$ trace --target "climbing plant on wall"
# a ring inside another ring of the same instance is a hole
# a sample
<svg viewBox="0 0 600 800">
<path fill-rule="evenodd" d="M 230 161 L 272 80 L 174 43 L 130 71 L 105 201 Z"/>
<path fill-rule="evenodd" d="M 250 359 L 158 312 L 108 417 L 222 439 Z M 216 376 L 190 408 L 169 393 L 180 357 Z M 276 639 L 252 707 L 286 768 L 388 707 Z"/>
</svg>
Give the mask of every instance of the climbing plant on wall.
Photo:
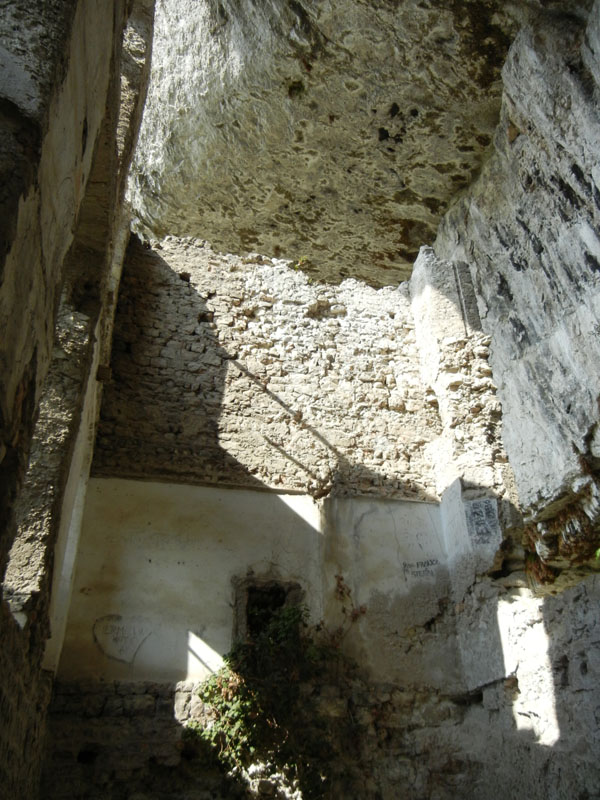
<svg viewBox="0 0 600 800">
<path fill-rule="evenodd" d="M 204 681 L 197 690 L 205 708 L 202 719 L 189 725 L 188 732 L 208 744 L 225 770 L 237 775 L 259 770 L 273 780 L 299 792 L 298 798 L 330 798 L 333 762 L 340 769 L 339 741 L 352 742 L 354 723 L 349 713 L 333 719 L 323 712 L 320 692 L 323 685 L 350 681 L 356 667 L 341 652 L 337 633 L 326 632 L 322 625 L 310 627 L 307 607 L 303 605 L 284 605 L 273 612 L 263 626 L 244 642 L 236 645 L 226 657 L 224 667 Z M 340 728 L 345 728 L 347 736 L 340 736 Z"/>
</svg>

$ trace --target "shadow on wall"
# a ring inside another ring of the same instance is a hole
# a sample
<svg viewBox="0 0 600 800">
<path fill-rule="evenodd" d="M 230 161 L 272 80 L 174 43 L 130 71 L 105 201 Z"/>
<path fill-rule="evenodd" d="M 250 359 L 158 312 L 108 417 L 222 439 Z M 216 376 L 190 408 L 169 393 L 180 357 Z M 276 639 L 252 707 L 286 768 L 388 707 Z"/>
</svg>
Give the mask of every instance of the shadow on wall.
<svg viewBox="0 0 600 800">
<path fill-rule="evenodd" d="M 298 786 L 304 798 L 356 797 L 365 800 L 396 796 L 400 788 L 407 797 L 470 797 L 481 800 L 519 796 L 523 792 L 534 799 L 572 797 L 590 800 L 598 795 L 598 774 L 588 724 L 594 714 L 593 695 L 576 692 L 570 697 L 569 720 L 559 739 L 552 708 L 545 707 L 551 698 L 539 686 L 549 679 L 548 667 L 566 675 L 565 649 L 558 660 L 544 649 L 547 644 L 540 615 L 536 620 L 524 613 L 511 633 L 522 638 L 518 669 L 511 674 L 509 664 L 500 670 L 507 612 L 497 614 L 497 590 L 486 581 L 473 604 L 487 602 L 479 614 L 464 608 L 479 646 L 478 656 L 487 663 L 489 682 L 481 686 L 481 670 L 471 689 L 455 693 L 373 683 L 345 665 L 311 680 L 294 668 L 286 672 L 290 691 L 301 692 L 304 708 L 315 709 L 311 722 L 319 721 L 319 730 L 305 736 L 301 715 L 294 719 L 297 749 L 291 755 L 306 765 L 318 766 L 322 780 L 316 792 L 314 784 Z M 207 720 L 207 711 L 194 691 L 194 683 L 86 682 L 57 683 L 50 721 L 49 754 L 45 770 L 44 797 L 60 800 L 127 798 L 138 792 L 148 800 L 189 797 L 191 791 L 211 791 L 213 799 L 256 796 L 256 789 L 275 797 L 281 782 L 268 767 L 249 771 L 255 794 L 250 796 L 241 775 L 226 777 L 217 765 L 225 743 L 217 737 L 212 751 L 186 730 L 188 724 Z M 567 602 L 570 627 L 581 599 L 572 593 Z M 598 686 L 598 670 L 591 666 L 588 681 Z M 433 622 L 427 630 L 434 635 L 439 622 Z M 283 752 L 289 753 L 289 740 L 284 740 Z M 583 675 L 579 662 L 573 665 Z"/>
<path fill-rule="evenodd" d="M 554 693 L 552 674 L 558 675 L 557 686 L 567 688 L 564 677 L 575 662 L 568 637 L 555 638 L 546 659 L 539 647 L 549 647 L 543 634 L 542 600 L 522 599 L 521 591 L 487 579 L 452 590 L 453 571 L 432 551 L 409 555 L 390 534 L 364 584 L 361 575 L 348 576 L 357 604 L 362 604 L 362 587 L 369 586 L 367 612 L 355 627 L 357 634 L 371 630 L 372 660 L 405 665 L 404 676 L 393 676 L 403 692 L 411 692 L 410 708 L 398 711 L 388 691 L 369 706 L 369 720 L 358 733 L 367 737 L 370 724 L 386 743 L 373 759 L 394 761 L 394 778 L 378 773 L 379 784 L 437 787 L 439 797 L 456 795 L 457 788 L 473 797 L 492 798 L 491 777 L 499 795 L 526 789 L 533 798 L 560 796 L 561 779 L 577 789 L 581 798 L 594 796 L 589 748 L 580 757 L 575 751 L 595 724 L 575 693 L 555 704 L 558 712 L 542 707 Z M 342 541 L 324 540 L 315 508 L 307 498 L 285 501 L 271 493 L 254 493 L 252 512 L 236 489 L 221 492 L 189 486 L 99 480 L 92 483 L 90 500 L 98 531 L 81 552 L 73 615 L 60 669 L 66 679 L 80 678 L 82 664 L 95 665 L 86 675 L 99 678 L 110 662 L 110 679 L 134 679 L 141 659 L 153 664 L 152 639 L 144 617 L 158 599 L 165 612 L 159 623 L 162 633 L 158 662 L 166 653 L 179 674 L 155 672 L 152 679 L 170 681 L 214 669 L 231 644 L 233 594 L 231 580 L 233 576 L 297 581 L 305 590 L 314 618 L 319 620 L 334 589 L 334 569 L 341 572 L 360 561 L 361 552 L 373 552 L 368 508 L 357 508 L 355 517 L 338 528 Z M 123 437 L 119 475 L 265 489 L 265 484 L 225 451 L 219 437 L 220 408 L 228 362 L 234 361 L 216 339 L 204 298 L 194 292 L 185 273 L 178 276 L 155 254 L 142 254 L 147 270 L 130 277 L 132 291 L 123 293 L 118 344 L 113 361 L 118 392 L 112 393 L 104 411 L 103 432 L 111 432 L 97 458 L 96 473 L 107 474 L 107 446 Z M 137 714 L 165 713 L 165 704 L 147 689 L 138 693 L 148 699 L 132 701 L 124 685 L 113 703 L 97 702 L 98 740 L 90 743 L 91 762 L 78 767 L 95 783 L 111 757 L 105 733 L 115 727 L 111 709 L 134 720 Z M 177 761 L 181 722 L 194 717 L 191 698 L 186 710 L 168 705 L 173 748 L 144 755 L 142 767 L 150 773 Z M 295 413 L 247 369 L 245 377 L 289 417 Z M 406 583 L 406 592 L 376 593 L 383 568 L 385 582 Z M 361 703 L 348 697 L 334 712 L 355 719 Z M 403 547 L 419 546 L 418 522 L 403 529 Z M 441 529 L 432 524 L 440 553 L 449 551 Z M 581 675 L 598 673 L 593 663 L 576 661 Z M 430 595 L 419 588 L 430 579 L 444 591 Z M 166 325 L 170 327 L 169 341 L 152 344 Z M 419 734 L 410 745 L 403 734 L 417 725 Z M 90 564 L 95 571 L 95 584 L 84 580 Z M 69 717 L 58 707 L 53 725 Z M 248 420 L 252 418 L 252 396 L 246 399 Z M 443 569 L 427 572 L 436 558 Z M 138 302 L 143 288 L 149 288 L 145 303 Z M 130 512 L 119 492 L 129 493 Z M 131 619 L 123 619 L 122 607 L 132 610 Z M 334 447 L 343 474 L 347 467 Z M 193 497 L 202 494 L 205 500 L 195 506 Z M 514 769 L 506 770 L 507 752 Z M 415 775 L 414 759 L 422 760 Z"/>
<path fill-rule="evenodd" d="M 549 644 L 544 628 L 544 602 L 519 589 L 515 575 L 473 580 L 471 553 L 488 545 L 490 522 L 486 500 L 470 507 L 464 527 L 473 551 L 457 546 L 445 562 L 439 506 L 359 498 L 327 500 L 327 526 L 320 533 L 318 509 L 310 498 L 261 492 L 94 478 L 90 487 L 71 616 L 52 716 L 46 797 L 106 797 L 107 785 L 116 799 L 138 790 L 153 800 L 170 785 L 185 792 L 198 785 L 215 787 L 216 797 L 229 797 L 246 790 L 239 783 L 227 784 L 203 749 L 188 740 L 184 725 L 203 719 L 203 707 L 192 690 L 199 677 L 218 668 L 245 611 L 231 576 L 243 579 L 242 591 L 254 584 L 300 585 L 315 621 L 325 615 L 333 628 L 342 625 L 343 650 L 351 650 L 359 638 L 370 648 L 359 663 L 370 663 L 378 677 L 367 682 L 360 674 L 322 675 L 300 687 L 325 715 L 323 754 L 333 736 L 336 753 L 358 753 L 348 773 L 357 784 L 342 784 L 346 795 L 372 799 L 401 785 L 419 796 L 492 798 L 514 796 L 525 789 L 532 798 L 560 797 L 566 781 L 577 797 L 593 797 L 595 763 L 581 744 L 594 734 L 593 717 L 597 705 L 598 665 L 594 660 L 592 586 L 586 619 L 582 619 L 577 591 L 550 600 L 556 617 L 564 614 L 564 631 Z M 560 687 L 576 667 L 590 691 L 586 697 L 575 684 L 567 701 L 554 698 L 553 675 Z M 458 532 L 457 513 L 464 503 L 456 486 L 454 509 L 446 514 L 450 532 Z M 341 784 L 335 783 L 328 792 L 306 796 L 338 798 Z M 346 570 L 348 596 L 332 574 Z M 339 762 L 323 766 L 324 774 L 339 774 Z M 394 661 L 401 672 L 392 676 L 387 669 Z M 363 603 L 366 612 L 349 621 Z M 302 678 L 290 669 L 291 684 Z M 581 646 L 571 640 L 581 630 Z M 586 666 L 579 651 L 586 646 Z"/>
<path fill-rule="evenodd" d="M 227 363 L 232 358 L 218 343 L 211 324 L 212 316 L 204 300 L 190 287 L 188 273 L 175 274 L 156 252 L 147 252 L 135 238 L 128 249 L 118 306 L 112 357 L 113 383 L 106 389 L 101 415 L 101 425 L 92 469 L 95 474 L 119 474 L 137 478 L 167 478 L 179 481 L 217 483 L 226 475 L 232 482 L 259 488 L 263 485 L 220 446 L 218 423 Z M 114 447 L 118 449 L 118 460 L 114 458 Z"/>
<path fill-rule="evenodd" d="M 278 372 L 269 368 L 266 344 L 256 343 L 257 354 L 267 359 L 266 366 L 261 363 L 261 375 L 230 346 L 223 345 L 219 339 L 237 319 L 223 311 L 218 330 L 210 304 L 214 294 L 208 290 L 200 293 L 191 285 L 189 272 L 175 272 L 156 250 L 149 251 L 133 238 L 129 248 L 119 300 L 112 362 L 114 381 L 105 391 L 92 474 L 112 477 L 145 478 L 304 492 L 319 498 L 333 491 L 389 492 L 418 499 L 435 499 L 427 488 L 416 481 L 381 473 L 348 457 L 355 433 L 344 419 L 341 424 L 344 447 L 331 442 L 329 436 L 303 417 L 315 391 L 316 376 L 309 374 L 287 376 L 282 363 Z M 299 407 L 293 407 L 268 385 L 273 377 L 294 386 Z M 232 445 L 241 453 L 239 460 L 228 452 Z M 217 268 L 226 268 L 221 260 Z"/>
<path fill-rule="evenodd" d="M 74 588 L 74 597 L 59 672 L 60 679 L 159 680 L 199 680 L 222 666 L 222 656 L 231 648 L 233 633 L 245 611 L 245 598 L 236 589 L 234 581 L 244 579 L 251 583 L 281 582 L 301 585 L 313 620 L 322 618 L 321 560 L 323 548 L 318 509 L 308 497 L 289 496 L 284 499 L 272 493 L 109 479 L 92 479 L 89 488 Z"/>
<path fill-rule="evenodd" d="M 254 574 L 259 580 L 292 579 L 303 586 L 313 620 L 323 618 L 323 539 L 319 508 L 309 497 L 203 489 L 188 484 L 239 485 L 257 490 L 269 488 L 226 451 L 220 441 L 219 423 L 224 385 L 232 357 L 218 342 L 206 299 L 193 290 L 186 273 L 176 274 L 156 252 L 148 252 L 135 239 L 131 245 L 119 305 L 113 359 L 114 385 L 106 392 L 95 465 L 95 472 L 177 481 L 178 485 L 93 480 L 89 490 L 69 624 L 59 675 L 71 680 L 84 674 L 90 678 L 174 680 L 200 676 L 216 668 L 231 645 L 232 579 Z M 293 420 L 299 415 L 237 361 L 249 384 L 248 397 L 241 399 L 245 422 L 251 426 L 256 386 L 278 412 Z M 352 468 L 354 481 L 358 471 L 315 428 L 305 425 L 304 430 L 332 456 L 336 465 L 321 493 L 343 483 Z M 386 579 L 390 583 L 389 564 L 397 564 L 398 543 L 385 527 L 376 539 Z M 359 474 L 371 486 L 384 480 L 364 467 Z M 307 465 L 299 465 L 306 482 L 318 480 Z M 441 546 L 438 530 L 435 563 L 444 562 L 437 550 Z M 335 547 L 330 576 L 337 572 Z M 353 530 L 354 542 L 361 541 L 361 531 Z"/>
<path fill-rule="evenodd" d="M 331 605 L 336 573 L 347 576 L 356 602 L 373 606 L 369 622 L 362 626 L 353 647 L 381 674 L 391 671 L 395 680 L 419 670 L 419 655 L 427 650 L 428 667 L 421 673 L 436 686 L 448 685 L 448 672 L 436 664 L 434 637 L 406 647 L 398 644 L 406 628 L 423 625 L 443 613 L 448 580 L 444 535 L 437 506 L 357 499 L 341 503 L 324 529 L 319 509 L 309 497 L 278 496 L 225 449 L 220 431 L 223 397 L 231 363 L 245 376 L 245 390 L 228 401 L 239 405 L 239 424 L 252 432 L 257 399 L 267 402 L 267 412 L 297 426 L 331 459 L 332 469 L 325 478 L 284 450 L 283 456 L 303 481 L 299 485 L 316 499 L 327 495 L 328 510 L 336 506 L 335 494 L 359 488 L 365 481 L 372 492 L 386 489 L 386 476 L 351 462 L 318 430 L 219 343 L 207 297 L 194 290 L 187 272 L 176 273 L 157 253 L 132 240 L 119 301 L 113 359 L 114 383 L 105 396 L 94 466 L 95 474 L 271 490 L 258 496 L 233 490 L 223 492 L 186 486 L 110 481 L 91 483 L 85 522 L 87 543 L 82 544 L 75 590 L 81 596 L 74 606 L 60 673 L 75 678 L 86 664 L 92 676 L 104 673 L 97 661 L 99 639 L 107 640 L 103 648 L 118 654 L 120 647 L 109 642 L 122 639 L 122 665 L 111 664 L 110 676 L 121 679 L 140 675 L 131 665 L 133 653 L 142 661 L 153 643 L 143 619 L 145 610 L 160 601 L 160 654 L 169 653 L 171 667 L 159 667 L 148 653 L 149 679 L 182 679 L 198 673 L 188 670 L 189 646 L 211 666 L 231 645 L 230 602 L 231 580 L 250 571 L 262 578 L 276 576 L 274 569 L 305 586 L 312 618 L 319 621 Z M 256 435 L 256 448 L 263 448 L 259 458 L 267 462 L 282 449 Z M 460 683 L 453 643 L 446 650 L 452 665 L 452 686 L 459 692 Z M 197 627 L 190 623 L 197 616 L 199 598 L 210 598 Z M 386 636 L 390 639 L 385 658 L 373 656 Z M 98 620 L 95 641 L 89 637 L 89 620 Z M 131 609 L 131 621 L 120 620 L 124 607 Z"/>
<path fill-rule="evenodd" d="M 177 680 L 199 679 L 217 668 L 243 626 L 244 599 L 239 583 L 263 585 L 272 581 L 300 586 L 312 621 L 345 632 L 345 646 L 380 680 L 460 692 L 462 685 L 452 615 L 443 616 L 450 603 L 450 570 L 440 509 L 438 505 L 366 498 L 338 498 L 319 503 L 305 496 L 116 479 L 94 479 L 90 481 L 67 633 L 59 670 L 60 679 Z M 425 626 L 432 630 L 437 617 L 442 617 L 444 638 L 433 632 L 418 642 L 410 632 Z M 348 618 L 353 609 L 363 607 L 369 614 L 364 620 Z M 348 588 L 349 598 L 339 596 L 338 575 Z"/>
<path fill-rule="evenodd" d="M 556 722 L 555 750 L 564 752 L 570 749 L 581 800 L 587 800 L 600 795 L 600 772 L 596 755 L 600 747 L 600 621 L 598 611 L 600 600 L 600 576 L 596 575 L 580 583 L 562 594 L 545 598 L 541 611 L 547 643 L 548 661 L 550 667 L 549 694 L 553 697 Z M 560 781 L 561 761 L 566 760 L 566 756 L 555 764 L 550 757 L 547 762 L 546 779 L 548 786 Z"/>
</svg>

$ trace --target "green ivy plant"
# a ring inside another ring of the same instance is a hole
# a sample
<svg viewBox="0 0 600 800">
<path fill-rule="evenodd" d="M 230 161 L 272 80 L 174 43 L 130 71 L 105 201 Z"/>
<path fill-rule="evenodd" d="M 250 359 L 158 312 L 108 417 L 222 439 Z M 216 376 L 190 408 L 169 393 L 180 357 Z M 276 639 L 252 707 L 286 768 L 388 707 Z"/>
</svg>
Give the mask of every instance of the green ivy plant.
<svg viewBox="0 0 600 800">
<path fill-rule="evenodd" d="M 224 667 L 204 681 L 197 691 L 200 698 L 209 709 L 207 725 L 194 725 L 197 734 L 217 750 L 219 759 L 230 768 L 248 766 L 260 751 L 260 759 L 279 760 L 290 737 L 288 726 L 298 695 L 299 681 L 310 677 L 318 653 L 307 632 L 308 613 L 305 606 L 287 606 L 274 612 L 265 628 L 250 641 L 236 646 L 225 658 Z"/>
<path fill-rule="evenodd" d="M 226 657 L 224 666 L 200 685 L 197 692 L 205 707 L 205 721 L 190 723 L 188 733 L 196 736 L 213 750 L 224 769 L 232 773 L 239 773 L 253 763 L 268 765 L 271 772 L 283 775 L 288 786 L 301 786 L 305 798 L 326 798 L 327 766 L 332 754 L 328 732 L 333 722 L 320 717 L 305 687 L 339 678 L 341 661 L 351 670 L 353 666 L 341 655 L 338 637 L 324 635 L 322 624 L 310 629 L 308 609 L 303 605 L 286 605 L 272 613 L 268 620 L 249 641 L 236 645 Z M 365 612 L 362 608 L 352 619 Z M 345 724 L 338 719 L 334 725 Z"/>
<path fill-rule="evenodd" d="M 309 259 L 305 256 L 301 256 L 295 263 L 294 261 L 293 268 L 296 270 L 302 270 L 308 267 L 310 263 Z"/>
</svg>

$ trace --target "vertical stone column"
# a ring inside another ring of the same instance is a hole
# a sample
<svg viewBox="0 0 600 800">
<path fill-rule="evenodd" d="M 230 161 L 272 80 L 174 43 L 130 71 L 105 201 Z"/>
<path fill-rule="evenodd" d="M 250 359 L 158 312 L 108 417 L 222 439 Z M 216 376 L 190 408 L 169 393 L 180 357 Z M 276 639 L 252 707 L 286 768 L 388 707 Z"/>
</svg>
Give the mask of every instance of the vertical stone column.
<svg viewBox="0 0 600 800">
<path fill-rule="evenodd" d="M 501 407 L 496 397 L 488 355 L 489 338 L 481 329 L 475 297 L 467 266 L 438 259 L 430 247 L 423 247 L 416 262 L 410 284 L 417 344 L 419 349 L 423 382 L 433 393 L 438 404 L 443 427 L 442 436 L 433 443 L 429 454 L 435 465 L 437 488 L 440 495 L 459 477 L 467 488 L 501 497 L 506 493 L 506 459 L 500 438 Z"/>
</svg>

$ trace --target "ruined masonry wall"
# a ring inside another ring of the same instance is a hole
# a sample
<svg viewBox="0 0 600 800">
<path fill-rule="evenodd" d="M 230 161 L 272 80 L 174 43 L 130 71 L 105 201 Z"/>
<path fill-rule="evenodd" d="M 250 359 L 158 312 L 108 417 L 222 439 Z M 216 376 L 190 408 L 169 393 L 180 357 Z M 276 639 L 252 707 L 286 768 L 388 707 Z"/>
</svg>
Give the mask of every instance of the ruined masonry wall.
<svg viewBox="0 0 600 800">
<path fill-rule="evenodd" d="M 363 493 L 424 499 L 436 495 L 435 478 L 427 448 L 441 433 L 436 396 L 422 383 L 407 285 L 376 290 L 349 279 L 340 286 L 319 286 L 284 261 L 217 255 L 199 241 L 168 238 L 150 251 L 133 242 L 126 262 L 117 315 L 112 363 L 113 382 L 106 390 L 94 464 L 94 474 L 127 477 L 159 477 L 185 481 L 263 487 L 325 494 L 331 489 L 340 494 Z"/>
<path fill-rule="evenodd" d="M 185 733 L 185 725 L 206 722 L 207 713 L 191 682 L 173 684 L 79 683 L 57 684 L 52 715 L 52 739 L 48 742 L 53 761 L 47 761 L 44 790 L 48 800 L 103 800 L 107 797 L 132 797 L 149 800 L 167 795 L 178 800 L 189 797 L 217 800 L 254 797 L 300 797 L 300 793 L 284 793 L 268 769 L 250 768 L 250 779 L 226 777 L 208 759 L 205 750 Z M 463 792 L 468 793 L 475 769 L 465 763 L 459 774 L 452 775 L 452 754 L 448 743 L 457 724 L 465 717 L 467 708 L 440 696 L 400 690 L 387 686 L 371 686 L 356 678 L 336 684 L 301 686 L 305 700 L 319 716 L 319 729 L 305 735 L 316 735 L 322 743 L 322 775 L 328 777 L 320 797 L 347 797 L 373 800 L 377 797 L 395 798 L 398 780 L 416 796 L 426 796 L 444 777 Z M 404 729 L 420 705 L 418 736 L 405 736 Z M 424 747 L 437 747 L 445 740 L 446 746 L 436 759 L 418 757 Z M 245 784 L 252 792 L 244 791 Z"/>
<path fill-rule="evenodd" d="M 596 611 L 600 581 L 594 577 L 554 598 L 539 599 L 522 589 L 505 589 L 487 580 L 475 585 L 461 606 L 446 613 L 457 614 L 463 634 L 481 642 L 486 654 L 479 659 L 489 665 L 498 647 L 499 670 L 474 682 L 472 692 L 457 693 L 369 683 L 359 673 L 338 671 L 338 680 L 300 686 L 306 703 L 318 717 L 324 773 L 331 778 L 322 797 L 395 800 L 398 796 L 417 798 L 496 800 L 520 796 L 541 800 L 600 796 L 600 777 L 597 767 L 600 659 L 599 624 Z M 192 681 L 174 684 L 76 681 L 56 684 L 52 709 L 43 795 L 48 800 L 99 800 L 136 797 L 140 800 L 247 797 L 239 783 L 225 780 L 184 735 L 184 726 L 207 718 Z M 277 796 L 277 780 L 253 771 L 255 796 Z M 415 632 L 415 645 L 421 636 L 444 637 L 444 626 L 437 621 L 426 631 Z M 490 631 L 500 622 L 503 633 L 494 647 Z"/>
<path fill-rule="evenodd" d="M 41 0 L 32 3 L 4 2 L 0 16 L 0 170 L 0 323 L 4 335 L 0 343 L 0 688 L 0 795 L 20 800 L 37 798 L 50 678 L 43 668 L 50 627 L 50 587 L 54 569 L 68 585 L 69 577 L 57 539 L 67 529 L 76 494 L 86 480 L 94 428 L 94 401 L 100 392 L 91 356 L 96 342 L 107 342 L 110 330 L 110 290 L 115 288 L 120 262 L 118 253 L 130 225 L 123 215 L 122 191 L 141 110 L 148 52 L 147 39 L 133 34 L 134 3 L 125 1 Z M 120 80 L 125 63 L 138 58 L 139 69 L 128 66 L 129 85 Z M 150 21 L 153 4 L 142 0 L 144 16 Z M 61 631 L 53 614 L 52 632 Z M 90 399 L 82 416 L 83 397 Z"/>
</svg>

